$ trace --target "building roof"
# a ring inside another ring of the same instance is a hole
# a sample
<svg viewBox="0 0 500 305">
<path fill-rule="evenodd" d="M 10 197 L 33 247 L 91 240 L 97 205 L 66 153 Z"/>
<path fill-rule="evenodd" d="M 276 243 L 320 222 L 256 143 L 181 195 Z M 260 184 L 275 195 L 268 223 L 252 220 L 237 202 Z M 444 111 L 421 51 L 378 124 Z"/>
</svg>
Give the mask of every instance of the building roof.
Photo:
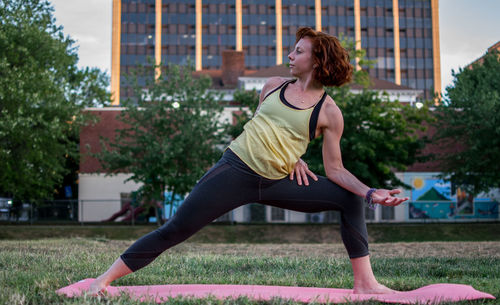
<svg viewBox="0 0 500 305">
<path fill-rule="evenodd" d="M 492 46 L 488 48 L 488 52 L 490 52 L 494 50 L 496 50 L 500 51 L 500 41 L 499 41 L 493 45 Z"/>
<path fill-rule="evenodd" d="M 255 78 L 266 78 L 275 76 L 286 77 L 291 77 L 289 68 L 284 64 L 262 69 L 250 74 L 244 76 Z M 372 85 L 368 88 L 376 90 L 417 90 L 406 86 L 398 85 L 394 83 L 389 81 L 383 80 L 370 76 L 370 80 Z M 363 87 L 358 84 L 352 84 L 351 89 L 362 89 Z"/>
<path fill-rule="evenodd" d="M 500 51 L 500 41 L 498 41 L 498 42 L 488 48 L 487 52 L 492 52 L 494 50 Z M 482 56 L 475 60 L 466 67 L 468 68 L 472 68 L 472 65 L 475 63 L 482 63 L 486 54 L 482 55 Z"/>
<path fill-rule="evenodd" d="M 224 85 L 224 84 L 222 80 L 222 70 L 211 70 L 205 69 L 207 70 L 194 71 L 193 74 L 194 77 L 198 77 L 201 75 L 207 75 L 211 77 L 212 81 L 212 88 L 215 89 L 236 89 L 237 85 Z M 247 76 L 253 73 L 255 73 L 255 70 L 245 70 L 243 76 Z"/>
<path fill-rule="evenodd" d="M 266 68 L 261 69 L 257 71 L 252 74 L 248 75 L 248 77 L 259 78 L 265 78 L 277 76 L 284 77 L 291 77 L 290 72 L 290 71 L 287 65 L 283 64 L 282 65 L 278 65 Z"/>
</svg>

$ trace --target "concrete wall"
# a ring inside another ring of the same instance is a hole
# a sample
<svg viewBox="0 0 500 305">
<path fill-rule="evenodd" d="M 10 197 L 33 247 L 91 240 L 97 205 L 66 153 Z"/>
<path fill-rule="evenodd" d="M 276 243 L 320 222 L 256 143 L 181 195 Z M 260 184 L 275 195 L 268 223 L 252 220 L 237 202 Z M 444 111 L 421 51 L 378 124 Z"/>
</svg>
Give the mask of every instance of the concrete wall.
<svg viewBox="0 0 500 305">
<path fill-rule="evenodd" d="M 100 221 L 109 217 L 113 214 L 121 209 L 120 193 L 129 193 L 138 189 L 142 185 L 131 181 L 125 183 L 124 181 L 132 175 L 130 174 L 120 174 L 113 176 L 105 176 L 105 174 L 84 174 L 79 174 L 79 221 Z"/>
</svg>

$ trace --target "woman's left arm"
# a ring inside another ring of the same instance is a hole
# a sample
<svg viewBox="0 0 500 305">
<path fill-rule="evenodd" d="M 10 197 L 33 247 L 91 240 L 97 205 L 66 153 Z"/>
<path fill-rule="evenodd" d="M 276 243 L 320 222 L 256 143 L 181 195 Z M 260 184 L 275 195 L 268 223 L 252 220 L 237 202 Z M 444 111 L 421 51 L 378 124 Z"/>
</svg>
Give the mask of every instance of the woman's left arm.
<svg viewBox="0 0 500 305">
<path fill-rule="evenodd" d="M 340 186 L 364 198 L 370 189 L 346 169 L 343 167 L 340 146 L 340 140 L 343 132 L 344 124 L 342 115 L 340 109 L 333 103 L 325 103 L 324 108 L 324 114 L 323 118 L 325 118 L 323 129 L 323 161 L 326 174 L 328 178 Z M 407 198 L 398 198 L 392 196 L 401 192 L 397 189 L 390 190 L 378 189 L 371 195 L 373 202 L 388 206 L 395 206 L 409 199 Z"/>
</svg>

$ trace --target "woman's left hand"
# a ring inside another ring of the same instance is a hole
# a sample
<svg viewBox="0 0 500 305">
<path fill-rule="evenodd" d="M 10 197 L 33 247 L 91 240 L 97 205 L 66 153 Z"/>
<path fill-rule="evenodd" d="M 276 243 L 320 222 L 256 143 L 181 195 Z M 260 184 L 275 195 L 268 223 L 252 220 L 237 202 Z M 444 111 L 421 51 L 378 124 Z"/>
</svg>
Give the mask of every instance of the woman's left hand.
<svg viewBox="0 0 500 305">
<path fill-rule="evenodd" d="M 293 180 L 295 175 L 296 176 L 298 185 L 302 185 L 302 181 L 304 181 L 304 183 L 307 187 L 309 185 L 308 176 L 307 178 L 308 175 L 316 181 L 318 180 L 317 176 L 311 171 L 309 169 L 306 163 L 301 159 L 299 159 L 296 163 L 294 169 L 290 174 L 290 180 Z"/>
<path fill-rule="evenodd" d="M 393 195 L 401 193 L 402 192 L 398 189 L 389 190 L 383 189 L 377 189 L 372 195 L 372 197 L 373 203 L 377 203 L 386 206 L 396 206 L 409 199 L 408 197 L 401 198 L 395 197 Z"/>
</svg>

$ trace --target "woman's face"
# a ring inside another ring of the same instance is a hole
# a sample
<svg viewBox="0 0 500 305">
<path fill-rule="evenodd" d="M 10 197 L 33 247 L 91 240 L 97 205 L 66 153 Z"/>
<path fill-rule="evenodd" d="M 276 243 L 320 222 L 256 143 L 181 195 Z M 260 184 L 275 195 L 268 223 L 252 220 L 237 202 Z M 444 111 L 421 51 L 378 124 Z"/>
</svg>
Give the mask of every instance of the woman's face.
<svg viewBox="0 0 500 305">
<path fill-rule="evenodd" d="M 304 75 L 313 71 L 312 48 L 312 41 L 308 37 L 304 37 L 297 42 L 293 51 L 288 55 L 290 66 L 290 72 L 293 76 L 297 76 Z"/>
</svg>

